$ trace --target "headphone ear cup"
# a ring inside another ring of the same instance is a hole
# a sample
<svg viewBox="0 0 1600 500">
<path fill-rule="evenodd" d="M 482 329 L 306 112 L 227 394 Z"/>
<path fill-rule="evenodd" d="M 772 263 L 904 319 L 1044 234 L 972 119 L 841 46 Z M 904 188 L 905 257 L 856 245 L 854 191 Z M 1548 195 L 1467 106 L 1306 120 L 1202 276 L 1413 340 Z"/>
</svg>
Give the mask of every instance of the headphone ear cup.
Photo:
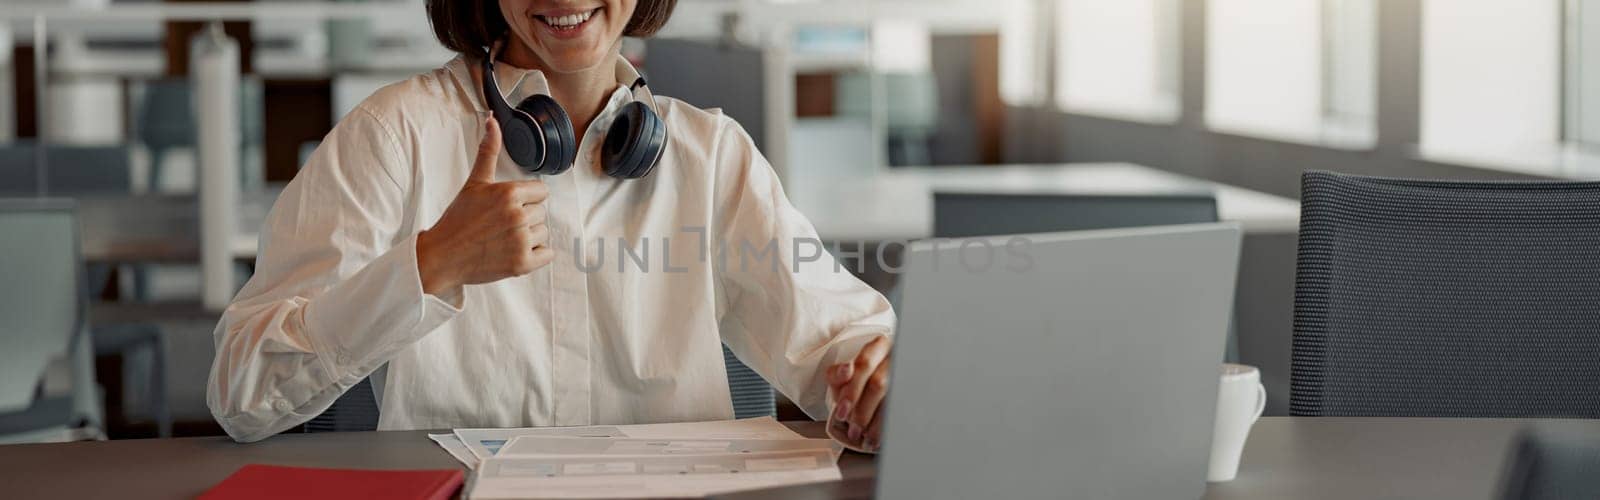
<svg viewBox="0 0 1600 500">
<path fill-rule="evenodd" d="M 653 171 L 665 133 L 664 125 L 651 109 L 639 102 L 633 102 L 624 106 L 608 131 L 602 154 L 602 162 L 607 174 L 614 177 L 630 179 L 643 177 Z"/>
<path fill-rule="evenodd" d="M 518 105 L 517 109 L 527 114 L 537 125 L 535 129 L 543 139 L 544 147 L 543 162 L 523 164 L 528 173 L 554 175 L 562 173 L 572 166 L 576 153 L 573 127 L 569 117 L 555 100 L 549 96 L 540 94 L 529 97 Z"/>
<path fill-rule="evenodd" d="M 636 143 L 642 124 L 633 103 L 628 103 L 619 111 L 608 129 L 601 153 L 602 167 L 607 175 L 618 178 L 627 178 L 633 167 L 632 163 L 636 148 Z"/>
<path fill-rule="evenodd" d="M 641 156 L 639 164 L 632 177 L 637 178 L 645 177 L 651 174 L 659 164 L 664 153 L 667 139 L 667 123 L 650 108 L 641 105 L 643 121 L 652 125 L 649 129 L 650 133 L 641 137 L 639 147 Z"/>
<path fill-rule="evenodd" d="M 511 119 L 503 120 L 498 120 L 500 125 L 503 148 L 511 159 L 520 166 L 531 165 L 537 166 L 544 156 L 543 144 L 534 134 L 535 126 L 524 117 L 516 113 L 508 113 Z"/>
</svg>

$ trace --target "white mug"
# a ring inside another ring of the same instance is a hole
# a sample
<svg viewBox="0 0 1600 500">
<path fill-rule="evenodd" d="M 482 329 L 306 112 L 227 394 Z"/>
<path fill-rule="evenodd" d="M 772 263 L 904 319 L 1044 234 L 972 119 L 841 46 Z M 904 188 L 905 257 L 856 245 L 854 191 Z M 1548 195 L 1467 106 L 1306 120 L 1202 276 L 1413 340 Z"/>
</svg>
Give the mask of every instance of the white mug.
<svg viewBox="0 0 1600 500">
<path fill-rule="evenodd" d="M 1231 481 L 1236 477 L 1241 455 L 1250 430 L 1264 410 L 1266 402 L 1265 388 L 1260 382 L 1260 373 L 1257 368 L 1245 365 L 1223 364 L 1222 369 L 1207 480 L 1211 482 Z"/>
</svg>

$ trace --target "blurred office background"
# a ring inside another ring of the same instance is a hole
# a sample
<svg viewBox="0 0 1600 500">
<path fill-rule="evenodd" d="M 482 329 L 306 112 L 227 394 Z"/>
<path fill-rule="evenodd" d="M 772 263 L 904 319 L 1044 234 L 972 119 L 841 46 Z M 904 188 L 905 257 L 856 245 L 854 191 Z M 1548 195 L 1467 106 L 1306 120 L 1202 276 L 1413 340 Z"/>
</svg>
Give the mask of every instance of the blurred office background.
<svg viewBox="0 0 1600 500">
<path fill-rule="evenodd" d="M 643 67 L 657 93 L 724 110 L 751 132 L 799 204 L 843 250 L 873 249 L 869 242 L 933 236 L 939 228 L 874 226 L 882 214 L 930 209 L 929 200 L 895 198 L 898 184 L 957 182 L 925 172 L 998 172 L 983 182 L 1033 184 L 1053 179 L 999 165 L 1105 164 L 1138 166 L 1100 170 L 1096 182 L 1131 184 L 1133 190 L 1203 185 L 1217 194 L 1212 216 L 1255 223 L 1254 240 L 1247 239 L 1231 357 L 1260 366 L 1274 398 L 1268 414 L 1286 413 L 1295 221 L 1300 175 L 1309 168 L 1383 176 L 1473 179 L 1589 178 L 1600 168 L 1600 0 L 681 0 L 673 19 L 656 39 L 627 41 L 624 54 Z M 216 433 L 203 401 L 217 311 L 203 302 L 202 178 L 200 86 L 214 74 L 195 69 L 198 42 L 214 26 L 238 47 L 230 120 L 238 190 L 226 199 L 238 233 L 226 243 L 233 286 L 248 278 L 256 249 L 254 231 L 275 195 L 342 115 L 382 85 L 440 66 L 454 56 L 434 42 L 421 0 L 319 1 L 0 0 L 0 197 L 77 199 L 82 269 L 89 287 L 82 305 L 93 347 L 93 410 L 80 413 L 112 438 Z M 868 282 L 892 293 L 893 278 L 866 268 Z M 24 282 L 0 276 L 11 295 L 28 293 Z"/>
</svg>

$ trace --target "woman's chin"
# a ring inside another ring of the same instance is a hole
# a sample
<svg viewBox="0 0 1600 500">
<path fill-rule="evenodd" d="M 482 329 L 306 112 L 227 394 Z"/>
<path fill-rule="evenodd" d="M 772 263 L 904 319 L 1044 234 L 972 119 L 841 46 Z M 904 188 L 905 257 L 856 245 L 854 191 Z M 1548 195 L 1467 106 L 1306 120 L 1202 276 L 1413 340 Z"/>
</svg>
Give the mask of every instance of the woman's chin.
<svg viewBox="0 0 1600 500">
<path fill-rule="evenodd" d="M 609 62 L 608 57 L 609 53 L 605 51 L 587 50 L 573 50 L 569 51 L 561 51 L 550 54 L 544 58 L 545 65 L 554 73 L 572 73 L 588 70 Z"/>
</svg>

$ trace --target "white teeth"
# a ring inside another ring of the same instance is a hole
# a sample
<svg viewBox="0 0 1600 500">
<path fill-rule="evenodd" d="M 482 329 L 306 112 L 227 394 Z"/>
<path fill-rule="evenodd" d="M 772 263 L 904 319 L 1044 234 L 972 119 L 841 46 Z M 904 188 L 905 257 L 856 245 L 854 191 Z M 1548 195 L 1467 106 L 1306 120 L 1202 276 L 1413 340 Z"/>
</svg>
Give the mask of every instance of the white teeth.
<svg viewBox="0 0 1600 500">
<path fill-rule="evenodd" d="M 577 25 L 589 19 L 595 11 L 592 10 L 587 12 L 556 17 L 544 17 L 547 23 L 557 27 L 569 27 Z"/>
</svg>

